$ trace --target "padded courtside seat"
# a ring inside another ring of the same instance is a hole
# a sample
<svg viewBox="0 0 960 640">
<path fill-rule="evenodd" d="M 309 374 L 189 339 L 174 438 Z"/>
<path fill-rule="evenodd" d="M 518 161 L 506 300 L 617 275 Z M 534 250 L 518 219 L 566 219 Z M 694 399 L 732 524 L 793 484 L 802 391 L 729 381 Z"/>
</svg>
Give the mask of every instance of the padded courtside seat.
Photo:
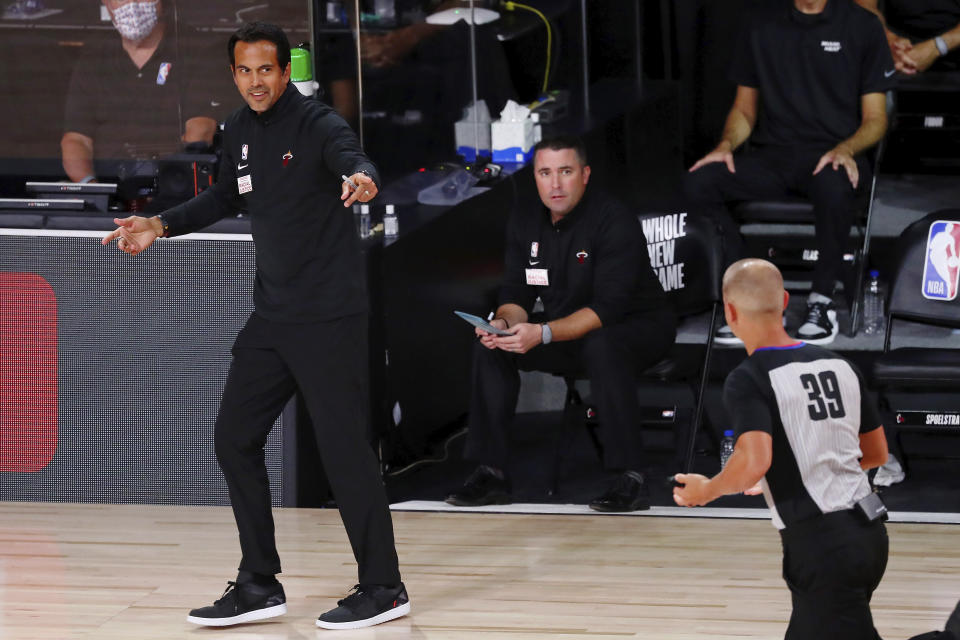
<svg viewBox="0 0 960 640">
<path fill-rule="evenodd" d="M 956 346 L 958 338 L 951 335 L 955 346 L 950 346 L 950 339 L 937 340 L 935 346 L 907 346 L 891 349 L 892 336 L 896 327 L 905 321 L 930 327 L 960 328 L 960 295 L 952 300 L 930 299 L 923 294 L 928 289 L 937 290 L 927 283 L 940 280 L 927 252 L 931 226 L 938 221 L 954 221 L 958 229 L 945 251 L 957 257 L 960 249 L 960 208 L 935 212 L 912 224 L 902 233 L 899 243 L 900 253 L 890 290 L 883 352 L 875 361 L 872 372 L 873 381 L 880 391 L 883 403 L 895 416 L 898 441 L 903 430 L 916 429 L 943 432 L 950 429 L 960 436 L 960 427 L 952 426 L 955 420 L 943 419 L 944 415 L 956 416 L 956 422 L 960 425 L 960 401 L 952 411 L 922 405 L 927 399 L 916 400 L 916 404 L 907 405 L 896 397 L 896 392 L 916 392 L 921 399 L 936 393 L 954 393 L 960 390 L 960 347 Z"/>
<path fill-rule="evenodd" d="M 735 208 L 738 219 L 744 222 L 762 222 L 787 224 L 791 223 L 798 224 L 811 223 L 813 219 L 813 206 L 809 200 L 799 197 L 787 197 L 780 199 L 767 199 L 741 202 Z"/>
<path fill-rule="evenodd" d="M 913 347 L 903 347 L 886 353 L 875 364 L 874 375 L 877 379 L 882 380 L 885 386 L 927 386 L 932 385 L 939 386 L 946 385 L 960 387 L 960 353 L 953 350 L 943 350 Z"/>
<path fill-rule="evenodd" d="M 640 373 L 640 385 L 646 380 L 688 383 L 691 387 L 695 401 L 691 422 L 682 425 L 676 435 L 676 442 L 684 448 L 678 452 L 684 471 L 692 467 L 696 436 L 702 421 L 704 397 L 714 335 L 722 308 L 720 285 L 724 266 L 720 240 L 712 221 L 690 216 L 686 213 L 650 213 L 639 215 L 647 240 L 648 254 L 655 257 L 650 261 L 678 317 L 677 340 L 664 359 Z M 564 413 L 564 428 L 557 442 L 553 487 L 556 492 L 562 467 L 563 454 L 575 430 L 600 418 L 593 407 L 584 404 L 575 386 L 576 380 L 585 379 L 585 373 L 564 376 L 567 388 Z M 590 435 L 594 446 L 601 452 L 600 441 L 591 428 Z M 692 342 L 684 337 L 692 333 L 694 337 Z"/>
</svg>

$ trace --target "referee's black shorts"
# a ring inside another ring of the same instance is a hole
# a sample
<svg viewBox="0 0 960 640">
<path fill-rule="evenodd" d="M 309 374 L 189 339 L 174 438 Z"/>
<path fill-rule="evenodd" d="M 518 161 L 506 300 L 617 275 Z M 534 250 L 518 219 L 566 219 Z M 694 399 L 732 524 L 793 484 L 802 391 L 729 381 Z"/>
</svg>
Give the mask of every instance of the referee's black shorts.
<svg viewBox="0 0 960 640">
<path fill-rule="evenodd" d="M 871 598 L 885 571 L 888 557 L 888 539 L 886 529 L 881 520 L 867 522 L 863 515 L 852 510 L 826 514 L 781 530 L 783 549 L 783 576 L 792 594 L 793 611 L 784 640 L 876 640 L 880 638 L 874 626 L 869 605 Z"/>
</svg>

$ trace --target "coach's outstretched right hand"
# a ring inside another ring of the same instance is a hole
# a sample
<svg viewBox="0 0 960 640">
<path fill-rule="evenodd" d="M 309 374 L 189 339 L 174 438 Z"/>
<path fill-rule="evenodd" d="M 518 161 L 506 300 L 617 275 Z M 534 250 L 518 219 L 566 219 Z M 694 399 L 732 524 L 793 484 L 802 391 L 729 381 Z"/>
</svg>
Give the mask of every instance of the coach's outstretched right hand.
<svg viewBox="0 0 960 640">
<path fill-rule="evenodd" d="M 115 218 L 114 223 L 118 225 L 117 229 L 103 238 L 102 245 L 107 245 L 116 238 L 118 249 L 132 256 L 136 255 L 150 247 L 156 239 L 163 235 L 163 225 L 158 218 L 148 218 L 137 216 L 131 216 L 123 219 Z"/>
</svg>

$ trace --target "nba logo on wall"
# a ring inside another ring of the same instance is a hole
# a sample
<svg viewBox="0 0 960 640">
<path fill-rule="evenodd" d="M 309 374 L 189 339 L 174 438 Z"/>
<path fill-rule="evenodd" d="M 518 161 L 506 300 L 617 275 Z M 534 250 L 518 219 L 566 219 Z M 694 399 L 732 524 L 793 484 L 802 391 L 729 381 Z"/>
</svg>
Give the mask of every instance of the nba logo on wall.
<svg viewBox="0 0 960 640">
<path fill-rule="evenodd" d="M 923 275 L 922 294 L 925 298 L 936 300 L 949 301 L 956 299 L 960 277 L 960 221 L 935 221 L 930 227 L 926 250 L 926 256 Z"/>
<path fill-rule="evenodd" d="M 0 272 L 0 472 L 36 472 L 47 466 L 56 452 L 58 437 L 58 380 L 57 307 L 53 290 L 47 281 L 36 274 Z"/>
</svg>

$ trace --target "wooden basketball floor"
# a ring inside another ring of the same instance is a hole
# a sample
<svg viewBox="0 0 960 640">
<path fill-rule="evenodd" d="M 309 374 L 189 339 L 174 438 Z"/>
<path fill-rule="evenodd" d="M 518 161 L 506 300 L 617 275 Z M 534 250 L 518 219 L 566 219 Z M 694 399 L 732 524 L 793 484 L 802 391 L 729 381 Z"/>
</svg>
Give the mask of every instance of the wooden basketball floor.
<svg viewBox="0 0 960 640">
<path fill-rule="evenodd" d="M 695 518 L 397 512 L 394 516 L 401 565 L 413 608 L 409 617 L 366 630 L 333 632 L 315 628 L 315 616 L 334 605 L 356 581 L 355 565 L 336 511 L 280 508 L 275 513 L 289 612 L 277 620 L 227 629 L 198 628 L 184 621 L 189 608 L 211 604 L 235 573 L 239 550 L 229 508 L 203 507 L 0 503 L 0 639 L 9 640 L 91 638 L 96 640 L 174 638 L 289 640 L 302 638 L 421 639 L 651 638 L 656 640 L 782 638 L 789 612 L 788 592 L 781 579 L 779 537 L 768 521 Z M 873 608 L 878 629 L 887 640 L 940 628 L 960 596 L 960 525 L 890 523 L 891 559 L 884 581 L 875 595 Z"/>
</svg>

